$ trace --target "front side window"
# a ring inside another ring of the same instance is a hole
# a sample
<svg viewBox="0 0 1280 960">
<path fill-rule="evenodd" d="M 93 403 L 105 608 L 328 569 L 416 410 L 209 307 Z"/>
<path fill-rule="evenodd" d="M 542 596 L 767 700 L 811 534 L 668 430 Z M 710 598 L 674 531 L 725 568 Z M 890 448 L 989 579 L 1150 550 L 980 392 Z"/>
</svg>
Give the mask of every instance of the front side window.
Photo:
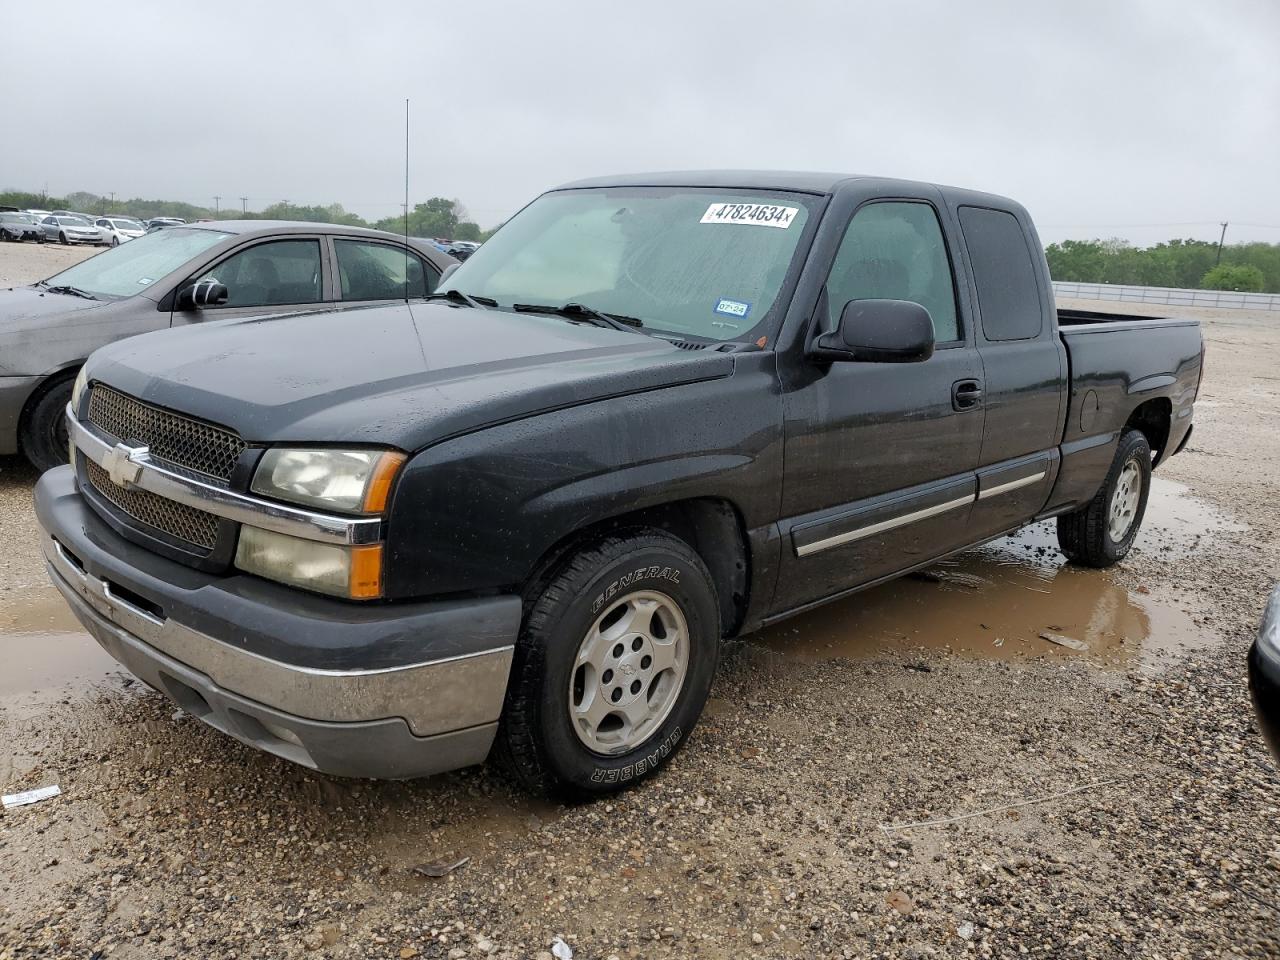
<svg viewBox="0 0 1280 960">
<path fill-rule="evenodd" d="M 417 257 L 400 248 L 386 244 L 352 240 L 336 239 L 335 246 L 341 299 L 354 301 L 371 300 L 388 300 L 425 297 L 434 290 L 439 275 L 434 269 L 428 267 Z"/>
<path fill-rule="evenodd" d="M 448 279 L 443 287 L 494 299 L 503 310 L 522 304 L 558 306 L 571 303 L 641 320 L 645 328 L 714 340 L 755 339 L 778 299 L 812 208 L 821 201 L 810 195 L 740 189 L 617 187 L 549 193 L 535 200 L 478 249 Z"/>
<path fill-rule="evenodd" d="M 145 236 L 125 244 L 121 244 L 80 263 L 44 281 L 47 285 L 69 285 L 96 295 L 111 298 L 126 297 L 143 292 L 159 279 L 174 271 L 230 235 L 221 231 L 186 228 L 170 230 Z"/>
<path fill-rule="evenodd" d="M 230 294 L 224 308 L 301 304 L 321 302 L 322 278 L 319 240 L 313 239 L 271 241 L 254 245 L 228 258 L 209 270 L 199 278 L 224 284 Z M 173 232 L 177 227 L 161 231 L 161 235 Z"/>
<path fill-rule="evenodd" d="M 834 329 L 847 301 L 862 299 L 891 299 L 916 302 L 929 311 L 938 344 L 960 340 L 952 271 L 937 215 L 929 204 L 914 202 L 874 202 L 860 208 L 850 222 L 835 259 L 827 283 L 829 322 L 827 329 Z"/>
</svg>

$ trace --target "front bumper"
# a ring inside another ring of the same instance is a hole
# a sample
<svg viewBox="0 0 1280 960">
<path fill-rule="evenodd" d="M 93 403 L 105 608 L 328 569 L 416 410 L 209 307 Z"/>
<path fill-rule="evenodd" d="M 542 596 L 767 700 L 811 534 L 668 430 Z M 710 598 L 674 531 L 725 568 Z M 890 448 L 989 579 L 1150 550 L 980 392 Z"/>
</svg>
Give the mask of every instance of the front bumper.
<svg viewBox="0 0 1280 960">
<path fill-rule="evenodd" d="M 1250 691 L 1260 729 L 1278 763 L 1280 763 L 1280 585 L 1272 593 L 1264 613 L 1258 637 L 1249 652 L 1248 660 Z"/>
<path fill-rule="evenodd" d="M 246 576 L 204 574 L 129 543 L 107 526 L 77 493 L 71 467 L 46 472 L 36 486 L 36 508 L 50 577 L 91 635 L 127 669 L 209 725 L 252 746 L 314 769 L 345 776 L 405 780 L 483 762 L 496 734 L 521 610 L 519 597 L 368 606 L 315 597 Z"/>
</svg>

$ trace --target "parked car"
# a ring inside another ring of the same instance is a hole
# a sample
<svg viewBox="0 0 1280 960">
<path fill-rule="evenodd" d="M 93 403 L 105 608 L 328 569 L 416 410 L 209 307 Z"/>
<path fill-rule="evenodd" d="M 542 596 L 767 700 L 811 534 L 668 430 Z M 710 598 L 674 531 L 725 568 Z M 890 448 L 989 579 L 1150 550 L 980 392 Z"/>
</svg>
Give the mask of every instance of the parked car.
<svg viewBox="0 0 1280 960">
<path fill-rule="evenodd" d="M 229 221 L 206 225 L 174 227 L 120 245 L 36 284 L 0 291 L 0 454 L 24 453 L 41 470 L 67 460 L 63 412 L 77 371 L 90 351 L 119 339 L 148 331 L 188 325 L 207 319 L 285 314 L 325 306 L 366 304 L 394 298 L 423 297 L 433 290 L 443 270 L 456 261 L 424 245 L 410 243 L 408 259 L 403 239 L 387 233 L 332 225 L 261 221 Z"/>
<path fill-rule="evenodd" d="M 184 225 L 187 221 L 177 218 L 153 218 L 145 222 L 148 231 L 159 230 L 174 226 Z"/>
<path fill-rule="evenodd" d="M 1280 585 L 1273 590 L 1264 612 L 1258 636 L 1250 650 L 1248 660 L 1251 697 L 1261 732 L 1276 761 L 1280 765 Z"/>
<path fill-rule="evenodd" d="M 459 261 L 464 261 L 481 246 L 477 243 L 465 241 L 455 241 L 444 248 L 446 252 Z"/>
<path fill-rule="evenodd" d="M 122 243 L 145 235 L 146 230 L 140 222 L 131 219 L 119 217 L 104 217 L 96 220 L 95 225 L 99 230 L 103 240 L 113 246 L 117 246 Z"/>
<path fill-rule="evenodd" d="M 428 303 L 200 326 L 115 344 L 90 356 L 73 389 L 68 419 L 75 464 L 45 473 L 35 492 L 52 578 L 86 628 L 126 667 L 206 723 L 244 742 L 312 768 L 347 776 L 409 778 L 479 762 L 495 748 L 530 788 L 593 796 L 648 778 L 689 738 L 707 699 L 721 642 L 1042 519 L 1056 516 L 1061 549 L 1078 564 L 1107 567 L 1126 556 L 1143 522 L 1152 470 L 1186 444 L 1203 360 L 1196 322 L 1055 311 L 1047 264 L 1027 211 L 1004 197 L 904 181 L 789 173 L 683 173 L 591 180 L 552 190 L 522 210 L 444 281 Z"/>
<path fill-rule="evenodd" d="M 33 209 L 22 211 L 23 212 L 36 217 L 38 221 L 49 215 L 50 215 L 50 211 Z"/>
<path fill-rule="evenodd" d="M 44 234 L 37 219 L 29 214 L 18 212 L 5 212 L 0 214 L 0 240 L 13 241 L 33 240 L 37 242 L 44 242 Z"/>
<path fill-rule="evenodd" d="M 45 239 L 49 241 L 55 240 L 63 244 L 80 243 L 101 244 L 105 243 L 99 230 L 89 221 L 79 216 L 50 214 L 41 221 L 41 226 Z"/>
</svg>

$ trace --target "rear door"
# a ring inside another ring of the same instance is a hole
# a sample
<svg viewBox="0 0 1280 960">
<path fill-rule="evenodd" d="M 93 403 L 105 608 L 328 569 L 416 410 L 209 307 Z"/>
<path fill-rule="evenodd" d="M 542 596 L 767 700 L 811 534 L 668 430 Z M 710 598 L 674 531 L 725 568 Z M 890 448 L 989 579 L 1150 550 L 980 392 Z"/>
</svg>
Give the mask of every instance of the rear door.
<svg viewBox="0 0 1280 960">
<path fill-rule="evenodd" d="M 171 321 L 174 325 L 217 319 L 290 313 L 320 308 L 333 302 L 326 238 L 320 235 L 292 234 L 287 236 L 255 240 L 236 248 L 189 280 L 209 280 L 224 284 L 230 296 L 224 305 L 189 311 L 174 310 Z"/>
<path fill-rule="evenodd" d="M 817 362 L 790 352 L 780 358 L 785 395 L 784 547 L 773 611 L 780 613 L 917 565 L 970 542 L 969 518 L 982 435 L 983 407 L 956 395 L 961 386 L 981 383 L 981 366 L 952 265 L 955 258 L 940 216 L 937 191 L 921 186 L 919 192 L 886 199 L 868 188 L 869 198 L 854 208 L 830 265 L 814 321 L 824 330 L 832 329 L 845 303 L 854 299 L 884 298 L 917 301 L 930 311 L 937 343 L 933 357 L 920 363 Z"/>
<path fill-rule="evenodd" d="M 330 238 L 336 298 L 345 306 L 367 304 L 424 297 L 435 290 L 441 272 L 424 257 L 404 245 L 375 239 L 334 236 Z"/>
<path fill-rule="evenodd" d="M 984 373 L 983 396 L 986 412 L 978 474 L 978 497 L 971 522 L 978 536 L 994 536 L 1024 524 L 1044 507 L 1057 473 L 1064 415 L 1067 366 L 1065 351 L 1055 328 L 1052 296 L 1037 239 L 1025 211 L 961 204 L 956 210 L 972 275 L 979 350 Z"/>
</svg>

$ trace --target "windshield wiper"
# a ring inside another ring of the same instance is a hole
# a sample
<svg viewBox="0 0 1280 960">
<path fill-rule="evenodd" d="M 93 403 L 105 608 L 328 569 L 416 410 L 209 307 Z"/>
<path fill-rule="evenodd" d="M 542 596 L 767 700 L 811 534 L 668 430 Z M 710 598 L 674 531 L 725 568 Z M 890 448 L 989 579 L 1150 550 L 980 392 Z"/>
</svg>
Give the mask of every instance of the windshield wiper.
<svg viewBox="0 0 1280 960">
<path fill-rule="evenodd" d="M 86 299 L 94 300 L 98 300 L 99 298 L 85 291 L 73 286 L 65 285 L 57 285 L 53 286 L 44 286 L 45 292 L 70 295 Z"/>
<path fill-rule="evenodd" d="M 436 299 L 445 299 L 452 302 L 461 303 L 476 308 L 497 307 L 497 300 L 482 296 L 474 297 L 454 288 L 447 291 L 433 293 L 424 298 L 428 301 Z"/>
<path fill-rule="evenodd" d="M 609 313 L 575 302 L 570 302 L 560 306 L 514 303 L 512 309 L 518 312 L 540 313 L 558 315 L 574 319 L 585 319 L 594 321 L 596 325 L 626 331 L 644 326 L 643 321 L 634 317 Z"/>
</svg>

